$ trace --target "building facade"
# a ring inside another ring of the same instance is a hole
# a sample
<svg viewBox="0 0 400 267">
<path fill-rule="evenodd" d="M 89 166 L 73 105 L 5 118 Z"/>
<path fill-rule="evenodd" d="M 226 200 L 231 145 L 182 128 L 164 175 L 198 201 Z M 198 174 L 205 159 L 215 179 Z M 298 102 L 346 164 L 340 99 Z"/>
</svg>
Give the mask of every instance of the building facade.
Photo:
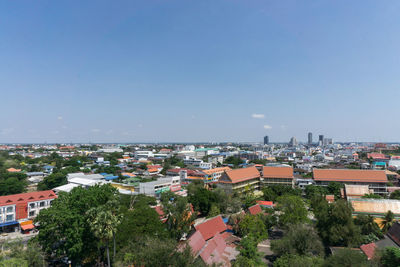
<svg viewBox="0 0 400 267">
<path fill-rule="evenodd" d="M 294 187 L 294 177 L 293 168 L 291 167 L 282 167 L 268 166 L 264 166 L 263 169 L 262 174 L 261 183 L 263 186 L 274 185 L 282 185 Z"/>
<path fill-rule="evenodd" d="M 43 191 L 3 196 L 0 197 L 0 227 L 3 231 L 8 229 L 14 230 L 17 226 L 18 228 L 22 222 L 24 226 L 20 228 L 28 229 L 28 227 L 34 228 L 33 223 L 27 224 L 23 222 L 25 222 L 34 219 L 39 213 L 43 209 L 50 207 L 52 201 L 57 197 L 53 190 L 46 190 L 48 191 Z"/>
<path fill-rule="evenodd" d="M 258 190 L 260 187 L 260 173 L 254 165 L 252 167 L 237 169 L 226 171 L 222 174 L 217 185 L 218 187 L 223 189 L 226 193 L 231 194 L 235 192 L 240 193 L 244 192 L 247 190 Z"/>
</svg>

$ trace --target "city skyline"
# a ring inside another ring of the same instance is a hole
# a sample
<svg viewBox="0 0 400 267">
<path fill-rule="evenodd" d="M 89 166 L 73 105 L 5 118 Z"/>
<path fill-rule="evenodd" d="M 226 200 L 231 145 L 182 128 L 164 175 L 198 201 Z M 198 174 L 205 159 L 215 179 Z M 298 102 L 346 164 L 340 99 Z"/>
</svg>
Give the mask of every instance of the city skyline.
<svg viewBox="0 0 400 267">
<path fill-rule="evenodd" d="M 207 1 L 190 3 L 185 1 L 151 2 L 129 1 L 114 5 L 106 1 L 87 1 L 78 5 L 67 1 L 48 2 L 8 1 L 0 4 L 0 13 L 3 27 L 0 35 L 2 42 L 0 71 L 2 99 L 0 124 L 0 143 L 58 143 L 181 142 L 262 142 L 262 137 L 268 135 L 271 143 L 286 142 L 295 135 L 300 142 L 307 141 L 307 133 L 323 134 L 342 142 L 399 142 L 400 125 L 392 121 L 391 114 L 397 114 L 397 100 L 400 96 L 399 80 L 400 74 L 400 31 L 400 2 L 352 1 L 319 2 Z"/>
</svg>

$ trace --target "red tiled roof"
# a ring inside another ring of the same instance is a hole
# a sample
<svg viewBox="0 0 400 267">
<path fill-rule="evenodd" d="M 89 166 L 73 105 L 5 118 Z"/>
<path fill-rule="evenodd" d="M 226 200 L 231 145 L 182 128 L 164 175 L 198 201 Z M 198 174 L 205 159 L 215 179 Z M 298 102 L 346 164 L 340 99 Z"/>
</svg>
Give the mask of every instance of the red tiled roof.
<svg viewBox="0 0 400 267">
<path fill-rule="evenodd" d="M 204 239 L 207 240 L 211 238 L 217 234 L 222 232 L 226 230 L 227 228 L 226 224 L 223 222 L 222 217 L 219 215 L 206 221 L 200 224 L 195 226 L 196 230 L 200 231 Z"/>
<path fill-rule="evenodd" d="M 260 205 L 256 204 L 257 205 L 254 205 L 248 208 L 250 214 L 255 215 L 263 212 L 262 211 L 262 210 Z"/>
<path fill-rule="evenodd" d="M 376 247 L 376 244 L 374 243 L 368 243 L 370 244 L 365 244 L 360 246 L 360 248 L 364 253 L 367 257 L 369 261 L 371 259 L 373 258 Z"/>
<path fill-rule="evenodd" d="M 165 214 L 161 206 L 155 206 L 154 208 L 156 212 L 157 212 L 159 216 L 164 216 Z"/>
<path fill-rule="evenodd" d="M 219 182 L 226 183 L 236 183 L 260 177 L 260 173 L 257 169 L 256 167 L 252 166 L 252 167 L 237 169 L 232 170 L 228 171 L 225 172 L 230 181 L 222 181 L 221 178 Z"/>
<path fill-rule="evenodd" d="M 342 169 L 313 169 L 313 179 L 316 181 L 326 181 L 349 182 L 373 182 L 386 183 L 388 180 L 385 171 L 379 170 L 364 170 Z"/>
<path fill-rule="evenodd" d="M 189 245 L 190 246 L 192 250 L 195 255 L 202 249 L 206 242 L 203 237 L 199 230 L 197 231 L 188 239 Z"/>
<path fill-rule="evenodd" d="M 291 167 L 280 167 L 267 166 L 263 167 L 263 178 L 286 178 L 293 179 L 294 177 L 293 172 L 293 168 Z"/>
<path fill-rule="evenodd" d="M 367 156 L 367 158 L 378 159 L 386 159 L 386 156 L 384 154 L 380 153 L 368 153 Z"/>
<path fill-rule="evenodd" d="M 335 199 L 334 195 L 326 195 L 326 197 L 325 197 L 328 202 L 331 203 L 335 201 Z"/>
<path fill-rule="evenodd" d="M 56 194 L 51 190 L 45 190 L 47 191 L 42 191 L 26 193 L 17 194 L 5 196 L 0 196 L 0 206 L 14 205 L 15 204 L 31 202 L 42 200 L 53 199 L 57 198 Z"/>
<path fill-rule="evenodd" d="M 256 201 L 256 203 L 262 206 L 274 206 L 274 203 L 271 201 L 263 201 L 260 200 Z"/>
<path fill-rule="evenodd" d="M 213 239 L 209 240 L 205 247 L 201 253 L 200 256 L 203 260 L 206 263 L 210 265 L 214 263 L 222 263 L 223 260 L 224 262 L 223 254 L 226 248 L 226 243 L 219 233 Z"/>
</svg>

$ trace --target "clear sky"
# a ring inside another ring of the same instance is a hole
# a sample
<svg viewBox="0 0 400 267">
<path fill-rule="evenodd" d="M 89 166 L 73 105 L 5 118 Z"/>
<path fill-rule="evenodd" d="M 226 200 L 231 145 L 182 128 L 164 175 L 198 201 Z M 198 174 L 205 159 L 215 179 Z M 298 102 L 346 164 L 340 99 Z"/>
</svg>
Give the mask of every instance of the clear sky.
<svg viewBox="0 0 400 267">
<path fill-rule="evenodd" d="M 261 141 L 264 135 L 270 135 L 270 142 L 287 141 L 293 136 L 305 141 L 309 131 L 314 132 L 314 141 L 319 133 L 338 141 L 400 141 L 400 1 L 329 1 L 207 0 L 85 1 L 5 1 L 0 1 L 0 142 L 132 142 Z"/>
</svg>

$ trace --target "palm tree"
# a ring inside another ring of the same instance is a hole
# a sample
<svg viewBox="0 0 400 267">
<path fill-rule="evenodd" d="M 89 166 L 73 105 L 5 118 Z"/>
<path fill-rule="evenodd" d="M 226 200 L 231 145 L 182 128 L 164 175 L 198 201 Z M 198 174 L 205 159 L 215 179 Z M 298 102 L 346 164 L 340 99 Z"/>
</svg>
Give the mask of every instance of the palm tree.
<svg viewBox="0 0 400 267">
<path fill-rule="evenodd" d="M 114 214 L 112 210 L 107 208 L 108 205 L 100 206 L 99 207 L 93 208 L 88 211 L 88 221 L 90 225 L 92 231 L 95 237 L 99 239 L 102 243 L 106 245 L 107 257 L 108 267 L 110 267 L 109 243 L 113 238 L 114 242 L 114 254 L 115 252 L 115 235 L 117 228 L 121 221 L 121 216 Z"/>
<path fill-rule="evenodd" d="M 389 210 L 385 215 L 381 224 L 383 225 L 383 230 L 385 233 L 390 229 L 394 222 L 394 214 L 393 212 Z"/>
</svg>

